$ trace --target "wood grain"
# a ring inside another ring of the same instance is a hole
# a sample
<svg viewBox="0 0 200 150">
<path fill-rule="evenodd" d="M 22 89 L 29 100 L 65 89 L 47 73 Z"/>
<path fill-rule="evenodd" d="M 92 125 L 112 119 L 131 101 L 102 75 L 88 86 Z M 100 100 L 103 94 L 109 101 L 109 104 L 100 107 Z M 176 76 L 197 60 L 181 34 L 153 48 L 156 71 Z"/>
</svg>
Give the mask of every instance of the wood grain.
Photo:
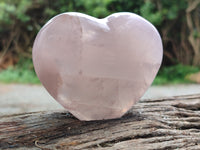
<svg viewBox="0 0 200 150">
<path fill-rule="evenodd" d="M 60 112 L 39 112 L 20 114 L 5 116 L 1 116 L 0 121 L 0 149 L 40 149 L 49 150 L 56 149 L 60 150 L 65 149 L 69 150 L 73 149 L 80 150 L 87 149 L 110 150 L 122 150 L 120 149 L 131 150 L 163 150 L 168 149 L 195 150 L 200 150 L 200 95 L 189 95 L 185 96 L 182 96 L 159 99 L 153 99 L 141 100 L 126 114 L 122 118 L 110 120 L 94 121 L 79 121 L 66 111 Z"/>
</svg>

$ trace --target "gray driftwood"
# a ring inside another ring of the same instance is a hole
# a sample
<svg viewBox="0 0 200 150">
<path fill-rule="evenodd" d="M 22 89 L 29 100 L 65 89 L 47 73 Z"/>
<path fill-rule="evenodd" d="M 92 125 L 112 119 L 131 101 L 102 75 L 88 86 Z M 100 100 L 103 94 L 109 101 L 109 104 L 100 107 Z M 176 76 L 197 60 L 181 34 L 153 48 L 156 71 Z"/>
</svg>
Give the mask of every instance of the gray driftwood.
<svg viewBox="0 0 200 150">
<path fill-rule="evenodd" d="M 200 95 L 191 95 L 187 96 L 183 96 L 151 100 L 141 100 L 125 115 L 119 119 L 99 121 L 93 121 L 89 122 L 79 121 L 67 112 L 38 112 L 21 114 L 6 116 L 2 116 L 0 119 L 0 149 L 42 149 L 46 150 L 57 149 L 76 149 L 80 150 L 87 149 L 110 150 L 120 150 L 124 149 L 137 150 L 145 150 L 149 149 L 154 150 L 176 149 L 187 150 L 187 149 L 194 150 L 200 150 Z"/>
</svg>

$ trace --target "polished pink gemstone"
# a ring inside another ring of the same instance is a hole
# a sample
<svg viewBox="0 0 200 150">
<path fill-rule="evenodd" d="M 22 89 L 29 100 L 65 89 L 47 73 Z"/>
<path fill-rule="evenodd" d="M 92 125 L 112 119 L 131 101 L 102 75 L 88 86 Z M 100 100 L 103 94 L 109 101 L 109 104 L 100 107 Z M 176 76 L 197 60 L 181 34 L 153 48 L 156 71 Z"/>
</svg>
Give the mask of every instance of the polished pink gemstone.
<svg viewBox="0 0 200 150">
<path fill-rule="evenodd" d="M 151 84 L 155 77 L 161 64 L 163 54 L 162 43 L 159 33 L 153 25 L 143 18 L 133 13 L 115 13 L 103 19 L 99 19 L 80 13 L 65 13 L 56 16 L 48 22 L 39 32 L 34 43 L 33 50 L 33 61 L 36 72 L 40 80 L 49 93 L 64 107 L 80 120 L 95 120 L 108 119 L 120 117 L 136 103 L 145 92 Z"/>
</svg>

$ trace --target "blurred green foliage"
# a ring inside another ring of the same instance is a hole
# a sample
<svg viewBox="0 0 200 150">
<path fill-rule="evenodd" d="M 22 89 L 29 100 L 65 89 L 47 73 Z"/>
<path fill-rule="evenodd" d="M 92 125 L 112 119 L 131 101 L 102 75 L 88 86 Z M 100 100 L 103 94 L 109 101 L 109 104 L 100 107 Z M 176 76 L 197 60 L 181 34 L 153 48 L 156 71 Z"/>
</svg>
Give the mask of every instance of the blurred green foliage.
<svg viewBox="0 0 200 150">
<path fill-rule="evenodd" d="M 188 75 L 199 72 L 200 70 L 200 68 L 199 67 L 183 65 L 179 64 L 177 65 L 168 67 L 164 67 L 159 70 L 158 74 L 153 83 L 153 85 L 157 85 L 170 84 L 174 84 L 187 83 L 191 83 L 193 82 L 187 79 L 189 78 L 186 78 Z"/>
<path fill-rule="evenodd" d="M 40 82 L 38 78 L 35 73 L 33 66 L 32 60 L 28 59 L 21 58 L 18 64 L 14 66 L 12 66 L 8 68 L 7 69 L 0 72 L 0 82 L 9 83 L 26 83 L 36 84 L 40 83 Z"/>
<path fill-rule="evenodd" d="M 190 32 L 187 26 L 186 10 L 189 6 L 189 2 L 186 0 L 175 1 L 163 0 L 139 0 L 135 1 L 131 0 L 43 0 L 0 0 L 0 40 L 0 53 L 12 52 L 13 55 L 17 55 L 20 60 L 17 65 L 10 68 L 0 73 L 0 81 L 7 81 L 26 82 L 38 83 L 40 81 L 35 78 L 35 72 L 34 74 L 31 58 L 31 49 L 36 35 L 42 26 L 51 18 L 59 13 L 70 12 L 81 12 L 99 18 L 103 18 L 115 12 L 132 12 L 141 15 L 155 25 L 160 33 L 163 40 L 164 52 L 164 65 L 184 64 L 189 65 L 193 65 L 193 59 L 195 54 L 193 48 L 188 40 L 188 37 Z M 195 68 L 181 65 L 177 65 L 174 67 L 162 67 L 154 83 L 155 84 L 164 84 L 168 82 L 173 83 L 187 82 L 185 78 L 184 78 L 186 74 L 197 71 L 198 67 Z M 195 39 L 200 39 L 200 34 L 198 28 L 194 28 L 192 32 Z"/>
<path fill-rule="evenodd" d="M 124 11 L 137 13 L 145 18 L 155 25 L 160 25 L 165 22 L 163 21 L 177 19 L 175 18 L 180 17 L 180 11 L 184 11 L 187 7 L 187 0 L 176 1 L 160 0 L 162 1 L 156 0 L 140 0 L 136 1 L 128 0 L 61 0 L 57 1 L 53 0 L 44 0 L 46 1 L 38 0 L 0 0 L 0 24 L 8 24 L 6 25 L 12 24 L 17 20 L 23 23 L 28 22 L 35 17 L 33 13 L 39 11 L 41 20 L 36 20 L 40 23 L 43 24 L 50 18 L 60 13 L 73 11 L 82 12 L 98 18 L 106 17 L 108 15 L 115 12 L 120 12 Z"/>
<path fill-rule="evenodd" d="M 26 12 L 31 5 L 32 2 L 29 0 L 0 0 L 0 25 L 4 24 L 11 25 L 15 23 L 15 19 L 12 18 L 15 18 L 23 22 L 26 22 L 30 20 L 31 16 L 27 15 Z"/>
</svg>

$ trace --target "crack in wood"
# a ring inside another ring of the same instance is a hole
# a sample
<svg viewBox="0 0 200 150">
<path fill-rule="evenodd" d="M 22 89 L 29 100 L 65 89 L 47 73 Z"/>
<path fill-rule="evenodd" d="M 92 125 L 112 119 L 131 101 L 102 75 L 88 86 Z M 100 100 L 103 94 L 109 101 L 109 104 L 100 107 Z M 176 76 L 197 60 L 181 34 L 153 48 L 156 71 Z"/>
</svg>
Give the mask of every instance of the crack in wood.
<svg viewBox="0 0 200 150">
<path fill-rule="evenodd" d="M 182 108 L 188 110 L 196 111 L 200 111 L 200 103 L 189 104 L 179 103 L 172 106 L 175 106 L 173 107 Z"/>
<path fill-rule="evenodd" d="M 25 148 L 23 149 L 31 148 L 35 149 L 40 148 L 48 150 L 61 149 L 76 149 L 80 150 L 85 149 L 113 150 L 122 149 L 148 149 L 146 150 L 154 149 L 158 150 L 171 149 L 200 149 L 200 95 L 189 95 L 187 96 L 174 97 L 155 100 L 141 100 L 129 111 L 122 117 L 117 119 L 97 121 L 79 121 L 69 113 L 65 111 L 59 112 L 38 112 L 5 116 L 2 116 L 0 120 L 0 149 L 12 149 Z"/>
</svg>

